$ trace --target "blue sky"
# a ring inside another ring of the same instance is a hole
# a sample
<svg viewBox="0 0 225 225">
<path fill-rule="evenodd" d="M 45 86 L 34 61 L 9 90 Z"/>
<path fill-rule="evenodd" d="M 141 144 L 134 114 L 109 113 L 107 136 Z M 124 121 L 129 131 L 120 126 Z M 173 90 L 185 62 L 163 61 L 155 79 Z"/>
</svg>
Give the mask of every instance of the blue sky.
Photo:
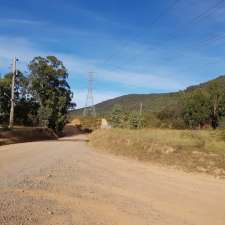
<svg viewBox="0 0 225 225">
<path fill-rule="evenodd" d="M 131 0 L 47 0 L 24 0 L 16 1 L 0 0 L 0 73 L 3 74 L 9 70 L 12 56 L 16 55 L 20 60 L 18 67 L 25 72 L 26 66 L 34 56 L 40 56 L 55 55 L 65 63 L 70 75 L 69 81 L 79 108 L 84 105 L 87 82 L 87 75 L 89 71 L 95 71 L 94 95 L 97 102 L 125 94 L 132 93 L 148 93 L 176 91 L 183 89 L 188 86 L 214 78 L 225 73 L 225 59 L 224 55 L 225 49 L 225 1 L 216 5 L 219 0 L 181 0 L 174 4 L 175 0 Z"/>
</svg>

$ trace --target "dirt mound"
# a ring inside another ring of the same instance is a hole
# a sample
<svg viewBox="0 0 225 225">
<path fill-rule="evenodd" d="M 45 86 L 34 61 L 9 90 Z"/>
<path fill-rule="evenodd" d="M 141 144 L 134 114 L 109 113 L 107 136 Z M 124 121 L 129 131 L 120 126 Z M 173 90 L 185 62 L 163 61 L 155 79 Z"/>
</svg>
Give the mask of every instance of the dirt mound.
<svg viewBox="0 0 225 225">
<path fill-rule="evenodd" d="M 69 125 L 79 127 L 81 126 L 81 122 L 80 119 L 76 118 L 72 120 L 69 124 Z"/>
</svg>

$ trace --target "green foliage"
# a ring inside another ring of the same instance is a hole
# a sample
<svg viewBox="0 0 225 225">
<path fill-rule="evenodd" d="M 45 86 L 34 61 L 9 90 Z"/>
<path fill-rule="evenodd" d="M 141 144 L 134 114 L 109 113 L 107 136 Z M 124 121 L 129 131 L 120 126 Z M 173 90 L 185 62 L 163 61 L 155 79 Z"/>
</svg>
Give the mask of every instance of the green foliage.
<svg viewBox="0 0 225 225">
<path fill-rule="evenodd" d="M 14 119 L 15 117 L 15 123 L 18 125 L 30 126 L 34 126 L 38 125 L 38 114 L 39 104 L 35 101 L 32 99 L 26 99 L 24 98 L 17 102 L 15 109 L 15 114 Z"/>
<path fill-rule="evenodd" d="M 16 122 L 20 123 L 21 121 L 22 125 L 25 120 L 26 120 L 28 108 L 26 96 L 28 94 L 27 90 L 28 82 L 27 76 L 26 78 L 21 71 L 17 71 L 17 73 L 15 81 L 15 114 Z M 12 73 L 5 74 L 2 79 L 1 77 L 0 80 L 0 123 L 4 124 L 8 123 L 9 117 L 10 108 L 11 100 L 11 91 Z"/>
<path fill-rule="evenodd" d="M 144 127 L 152 128 L 161 127 L 162 125 L 162 121 L 159 119 L 158 114 L 159 113 L 155 113 L 153 112 L 151 113 L 145 113 L 143 114 L 144 122 Z"/>
<path fill-rule="evenodd" d="M 166 108 L 161 111 L 162 112 L 157 113 L 157 116 L 161 123 L 160 127 L 167 128 L 185 129 L 185 122 L 182 115 L 184 107 L 184 103 L 181 98 L 177 103 Z"/>
<path fill-rule="evenodd" d="M 4 76 L 3 78 L 0 78 L 0 123 L 4 123 L 9 117 L 10 104 L 11 90 L 11 81 L 8 77 Z"/>
<path fill-rule="evenodd" d="M 144 127 L 144 117 L 138 113 L 134 111 L 129 113 L 125 112 L 121 106 L 119 105 L 115 105 L 112 111 L 111 118 L 111 123 L 113 128 L 124 128 L 135 129 L 139 129 Z"/>
<path fill-rule="evenodd" d="M 199 127 L 203 127 L 206 124 L 210 124 L 210 114 L 209 97 L 207 93 L 202 91 L 203 90 L 198 90 L 196 91 L 195 91 L 189 95 L 186 96 L 184 103 L 184 119 L 187 125 L 191 128 Z"/>
<path fill-rule="evenodd" d="M 62 131 L 67 119 L 67 113 L 70 107 L 75 105 L 71 103 L 72 93 L 67 82 L 68 75 L 67 71 L 62 62 L 53 56 L 48 56 L 47 58 L 37 57 L 33 59 L 29 65 L 30 73 L 28 77 L 24 76 L 20 71 L 17 72 L 15 82 L 15 123 L 19 125 L 34 126 L 39 125 L 51 128 L 56 132 L 60 132 Z M 0 78 L 0 124 L 8 124 L 9 119 L 11 92 L 12 72 Z"/>
<path fill-rule="evenodd" d="M 218 127 L 221 120 L 220 118 L 224 116 L 225 114 L 225 105 L 224 107 L 225 99 L 225 89 L 223 85 L 217 80 L 213 81 L 211 81 L 208 86 L 200 89 L 195 90 L 190 93 L 187 94 L 185 98 L 184 105 L 185 105 L 184 110 L 184 119 L 186 123 L 190 128 L 201 127 L 205 126 L 206 125 L 211 125 L 214 129 Z"/>
<path fill-rule="evenodd" d="M 111 121 L 112 127 L 116 128 L 120 128 L 124 127 L 125 123 L 125 114 L 121 106 L 119 105 L 115 105 L 112 111 L 111 117 Z"/>
<path fill-rule="evenodd" d="M 136 112 L 132 112 L 129 114 L 128 121 L 128 128 L 133 129 L 139 129 L 144 127 L 144 119 L 142 115 L 139 115 L 141 114 Z"/>
<path fill-rule="evenodd" d="M 181 95 L 177 92 L 177 93 L 155 94 L 132 94 L 123 96 L 109 100 L 103 102 L 96 105 L 96 111 L 99 113 L 97 114 L 106 117 L 111 114 L 113 109 L 115 105 L 119 105 L 123 107 L 123 111 L 127 113 L 138 110 L 140 106 L 140 102 L 144 103 L 143 104 L 143 112 L 151 113 L 154 112 L 159 112 L 168 106 L 174 104 L 179 100 L 180 96 Z M 83 109 L 74 111 L 74 115 L 81 115 L 83 111 Z"/>
<path fill-rule="evenodd" d="M 211 115 L 210 113 L 211 119 L 211 124 L 213 128 L 217 128 L 219 125 L 219 121 L 221 116 L 225 115 L 225 105 L 224 107 L 225 99 L 225 88 L 223 84 L 222 86 L 222 83 L 215 80 L 210 83 L 208 93 L 209 91 L 209 101 L 210 109 Z"/>
<path fill-rule="evenodd" d="M 41 57 L 37 57 L 33 59 L 29 65 L 29 68 L 31 72 L 30 76 L 32 96 L 39 102 L 40 106 L 38 113 L 39 121 L 40 125 L 47 126 L 57 132 L 61 132 L 62 131 L 67 119 L 67 115 L 71 102 L 72 97 L 72 93 L 69 86 L 67 82 L 68 75 L 67 71 L 62 62 L 53 56 L 49 56 L 45 58 Z"/>
<path fill-rule="evenodd" d="M 210 126 L 215 128 L 220 125 L 221 117 L 225 117 L 225 76 L 221 76 L 211 81 L 194 86 L 192 86 L 183 91 L 173 93 L 157 94 L 135 94 L 127 95 L 106 101 L 96 105 L 96 110 L 99 115 L 106 117 L 110 115 L 116 104 L 122 106 L 125 117 L 125 125 L 122 127 L 128 127 L 129 123 L 127 118 L 130 113 L 138 110 L 140 101 L 143 103 L 143 108 L 144 122 L 145 127 L 154 127 L 177 128 L 181 129 L 186 128 L 192 128 Z M 75 115 L 79 115 L 83 110 L 78 110 L 72 113 Z"/>
</svg>

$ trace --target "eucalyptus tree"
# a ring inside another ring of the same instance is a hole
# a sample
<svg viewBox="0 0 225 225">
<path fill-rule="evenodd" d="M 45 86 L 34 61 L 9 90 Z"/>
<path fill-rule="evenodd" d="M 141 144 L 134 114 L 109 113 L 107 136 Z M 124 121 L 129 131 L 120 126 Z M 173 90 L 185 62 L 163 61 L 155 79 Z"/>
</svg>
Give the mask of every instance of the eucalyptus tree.
<svg viewBox="0 0 225 225">
<path fill-rule="evenodd" d="M 38 116 L 40 125 L 46 126 L 52 129 L 57 132 L 61 132 L 66 124 L 67 116 L 68 111 L 71 105 L 72 95 L 68 81 L 67 83 L 68 74 L 67 70 L 61 61 L 54 56 L 47 56 L 46 58 L 42 57 L 36 57 L 30 62 L 29 66 L 30 74 L 29 78 L 30 82 L 30 88 L 32 95 L 40 105 L 38 112 Z"/>
</svg>

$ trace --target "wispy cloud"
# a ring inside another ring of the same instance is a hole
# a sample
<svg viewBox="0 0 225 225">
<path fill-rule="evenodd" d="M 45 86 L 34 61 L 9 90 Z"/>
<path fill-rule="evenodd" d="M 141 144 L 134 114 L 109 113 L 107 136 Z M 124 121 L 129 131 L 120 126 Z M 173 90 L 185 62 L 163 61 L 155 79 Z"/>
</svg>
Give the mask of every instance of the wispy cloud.
<svg viewBox="0 0 225 225">
<path fill-rule="evenodd" d="M 3 24 L 11 24 L 11 25 L 15 24 L 19 25 L 17 24 L 26 25 L 39 25 L 44 23 L 41 21 L 27 19 L 11 18 L 2 18 L 4 19 L 0 19 L 0 23 Z"/>
<path fill-rule="evenodd" d="M 45 51 L 40 50 L 34 43 L 26 39 L 22 38 L 16 38 L 0 37 L 0 62 L 2 62 L 1 67 L 6 67 L 5 63 L 6 63 L 8 59 L 8 64 L 12 56 L 15 55 L 19 57 L 21 61 L 21 65 L 25 67 L 33 57 L 40 55 L 44 56 L 49 55 L 55 55 L 59 57 L 64 63 L 70 72 L 71 76 L 83 76 L 83 74 L 87 74 L 88 71 L 95 71 L 96 77 L 96 82 L 100 81 L 104 81 L 109 82 L 109 87 L 112 83 L 117 84 L 121 84 L 129 88 L 133 87 L 146 88 L 150 90 L 159 90 L 163 91 L 174 90 L 180 89 L 185 87 L 185 84 L 180 80 L 175 77 L 172 71 L 164 70 L 163 71 L 163 67 L 157 66 L 157 70 L 153 72 L 149 72 L 148 70 L 139 72 L 134 70 L 126 69 L 117 70 L 103 67 L 105 66 L 99 66 L 100 62 L 98 60 L 94 60 L 86 58 L 81 58 L 76 55 L 57 52 Z"/>
<path fill-rule="evenodd" d="M 110 86 L 110 82 L 119 83 L 117 84 L 122 84 L 130 88 L 132 87 L 134 88 L 139 87 L 151 89 L 156 90 L 160 90 L 164 91 L 181 89 L 185 87 L 185 84 L 179 81 L 174 78 L 174 74 L 171 74 L 166 71 L 156 72 L 153 75 L 149 72 L 138 72 L 130 71 L 129 69 L 125 70 L 116 70 L 108 68 L 108 69 L 95 65 L 95 62 L 90 60 L 84 60 L 74 56 L 66 54 L 61 54 L 61 57 L 69 69 L 72 74 L 86 74 L 90 71 L 95 71 L 95 79 L 98 81 L 108 81 Z"/>
</svg>

